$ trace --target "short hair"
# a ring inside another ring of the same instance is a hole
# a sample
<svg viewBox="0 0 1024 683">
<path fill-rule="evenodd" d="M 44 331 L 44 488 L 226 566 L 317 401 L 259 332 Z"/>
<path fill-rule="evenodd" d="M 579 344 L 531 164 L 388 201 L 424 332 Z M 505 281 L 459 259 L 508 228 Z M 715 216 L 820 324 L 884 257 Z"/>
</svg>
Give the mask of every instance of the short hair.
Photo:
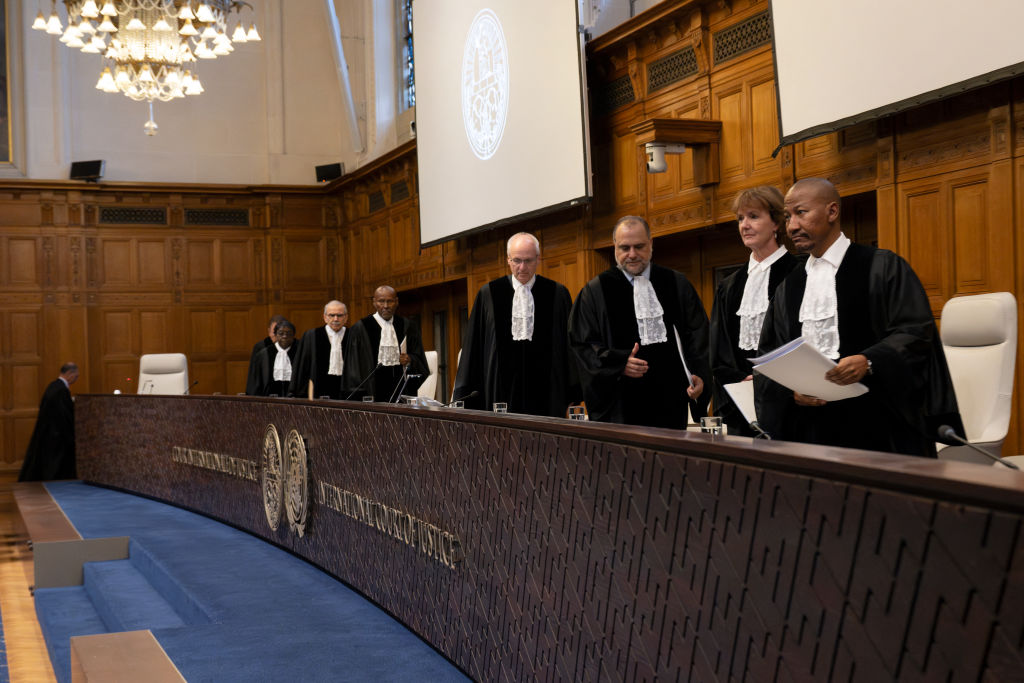
<svg viewBox="0 0 1024 683">
<path fill-rule="evenodd" d="M 290 329 L 294 335 L 296 329 L 293 323 L 292 323 L 286 319 L 282 319 L 282 320 L 278 322 L 274 332 L 284 329 Z"/>
<path fill-rule="evenodd" d="M 534 247 L 537 255 L 539 257 L 541 252 L 540 243 L 538 239 L 533 234 L 526 232 L 518 232 L 509 238 L 506 247 L 506 256 L 508 256 L 513 242 L 515 239 L 522 237 L 528 238 Z"/>
<path fill-rule="evenodd" d="M 323 313 L 325 316 L 327 313 L 327 307 L 338 305 L 344 307 L 347 313 L 347 305 L 340 301 L 336 300 L 331 300 L 324 306 Z"/>
<path fill-rule="evenodd" d="M 731 212 L 738 214 L 740 209 L 749 206 L 759 206 L 768 211 L 771 219 L 780 228 L 785 226 L 784 205 L 784 198 L 780 190 L 776 186 L 764 185 L 744 190 L 735 197 L 731 205 Z"/>
<path fill-rule="evenodd" d="M 77 364 L 73 362 L 68 362 L 63 364 L 60 368 L 60 374 L 62 375 L 71 372 L 77 372 L 79 369 Z"/>
<path fill-rule="evenodd" d="M 284 316 L 279 314 L 275 314 L 269 319 L 268 326 L 269 327 L 273 326 L 285 320 Z"/>
<path fill-rule="evenodd" d="M 806 188 L 812 188 L 814 193 L 822 200 L 828 203 L 835 202 L 837 205 L 837 218 L 841 215 L 842 203 L 841 196 L 833 183 L 826 178 L 816 177 L 811 177 L 798 180 L 791 186 L 787 192 L 787 196 L 795 190 Z"/>
<path fill-rule="evenodd" d="M 651 238 L 651 230 L 649 225 L 643 217 L 632 215 L 627 215 L 618 219 L 613 228 L 611 235 L 612 240 L 614 244 L 617 229 L 622 225 L 629 223 L 636 223 L 642 225 L 649 241 Z"/>
</svg>

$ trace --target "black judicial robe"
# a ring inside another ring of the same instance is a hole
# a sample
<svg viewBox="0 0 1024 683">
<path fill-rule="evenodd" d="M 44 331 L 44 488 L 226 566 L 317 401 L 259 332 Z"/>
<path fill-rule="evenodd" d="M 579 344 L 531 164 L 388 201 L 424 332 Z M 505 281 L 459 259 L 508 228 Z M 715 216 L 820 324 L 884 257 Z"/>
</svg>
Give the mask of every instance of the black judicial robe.
<svg viewBox="0 0 1024 683">
<path fill-rule="evenodd" d="M 62 380 L 58 378 L 49 384 L 45 390 L 40 402 L 36 424 L 27 449 L 24 462 L 18 481 L 39 481 L 76 478 L 75 453 L 74 405 L 69 389 Z"/>
<path fill-rule="evenodd" d="M 708 359 L 708 318 L 696 291 L 683 274 L 651 264 L 650 281 L 663 308 L 668 337 L 666 342 L 641 347 L 637 355 L 649 362 L 648 372 L 640 379 L 621 375 L 634 344 L 640 341 L 633 303 L 632 285 L 619 268 L 611 268 L 591 280 L 581 291 L 571 311 L 569 329 L 570 344 L 577 360 L 584 397 L 591 420 L 682 429 L 686 428 L 686 407 L 688 402 L 695 420 L 705 414 L 710 400 L 712 376 Z M 691 373 L 700 377 L 705 383 L 704 391 L 696 401 L 689 401 L 686 391 L 688 385 L 679 356 L 673 328 L 678 331 L 687 365 Z"/>
<path fill-rule="evenodd" d="M 247 377 L 246 392 L 247 395 L 261 395 L 257 392 L 256 377 L 256 359 L 259 352 L 268 347 L 273 347 L 274 343 L 268 336 L 253 346 L 251 353 Z"/>
<path fill-rule="evenodd" d="M 377 368 L 381 329 L 374 316 L 370 315 L 356 322 L 345 337 L 352 337 L 349 354 L 346 358 L 345 379 L 351 389 L 360 388 L 354 399 L 367 395 L 373 395 L 376 402 L 390 401 L 396 388 L 402 381 L 402 365 Z M 407 355 L 411 358 L 406 373 L 422 376 L 408 380 L 402 395 L 415 395 L 417 390 L 429 374 L 429 370 L 418 325 L 409 319 L 394 314 L 392 319 L 400 347 L 404 339 Z"/>
<path fill-rule="evenodd" d="M 309 381 L 313 382 L 313 400 L 323 396 L 328 396 L 333 399 L 344 399 L 347 394 L 342 376 L 329 375 L 331 343 L 325 326 L 319 326 L 304 333 L 301 340 L 297 342 L 298 349 L 294 358 L 292 380 L 288 391 L 293 397 L 310 398 Z M 342 353 L 346 368 L 349 362 L 351 345 L 350 340 L 351 330 L 346 330 L 342 342 Z"/>
<path fill-rule="evenodd" d="M 798 406 L 794 401 L 792 391 L 761 376 L 755 376 L 755 395 L 760 425 L 776 439 L 931 457 L 936 457 L 937 428 L 944 423 L 963 433 L 954 391 L 941 343 L 927 297 L 915 273 L 901 257 L 889 251 L 852 243 L 836 273 L 840 358 L 863 353 L 872 363 L 872 373 L 862 380 L 870 392 L 859 397 L 832 402 L 820 407 Z M 801 335 L 799 312 L 806 284 L 805 268 L 795 268 L 779 287 L 763 326 L 759 352 L 767 352 Z"/>
<path fill-rule="evenodd" d="M 713 304 L 710 325 L 710 343 L 711 365 L 714 376 L 714 413 L 723 417 L 732 435 L 755 436 L 747 422 L 724 389 L 723 385 L 739 382 L 752 374 L 752 365 L 748 359 L 757 356 L 756 352 L 738 348 L 740 319 L 736 314 L 740 306 L 748 276 L 745 265 L 723 280 L 717 288 Z M 769 305 L 779 284 L 795 268 L 803 265 L 806 259 L 787 253 L 770 266 L 768 288 Z"/>
<path fill-rule="evenodd" d="M 544 416 L 565 417 L 568 405 L 581 398 L 574 359 L 570 358 L 567 331 L 571 300 L 568 290 L 557 282 L 537 275 L 531 291 L 535 301 L 533 340 L 513 341 L 511 331 L 512 304 L 514 291 L 510 276 L 500 277 L 481 287 L 474 302 L 452 396 L 458 400 L 477 390 L 480 395 L 466 400 L 466 408 L 490 410 L 494 402 L 506 402 L 510 412 Z"/>
<path fill-rule="evenodd" d="M 278 351 L 275 344 L 261 350 L 257 355 L 255 363 L 256 368 L 255 372 L 254 393 L 247 392 L 248 395 L 263 396 L 275 395 L 281 397 L 290 396 L 290 386 L 288 382 L 273 380 L 273 371 Z M 295 364 L 298 348 L 298 342 L 293 342 L 291 346 L 286 350 L 292 366 L 293 378 L 295 371 Z"/>
</svg>

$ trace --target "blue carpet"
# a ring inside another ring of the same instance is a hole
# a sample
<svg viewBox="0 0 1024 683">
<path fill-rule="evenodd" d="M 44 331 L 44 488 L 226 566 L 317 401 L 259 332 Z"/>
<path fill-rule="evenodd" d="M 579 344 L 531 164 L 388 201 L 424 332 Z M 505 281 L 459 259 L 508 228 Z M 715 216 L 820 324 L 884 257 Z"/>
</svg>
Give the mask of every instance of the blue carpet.
<svg viewBox="0 0 1024 683">
<path fill-rule="evenodd" d="M 153 501 L 76 482 L 54 482 L 46 486 L 83 537 L 130 536 L 130 560 L 89 568 L 91 590 L 103 595 L 122 581 L 137 610 L 131 613 L 122 605 L 99 609 L 116 625 L 150 629 L 188 681 L 343 681 L 347 680 L 412 681 L 466 680 L 460 671 L 397 621 L 341 583 L 307 563 L 252 536 L 199 515 Z M 84 633 L 96 628 L 96 612 L 62 606 L 66 618 Z M 37 590 L 37 609 L 53 609 L 62 598 L 81 599 L 69 592 L 82 588 Z M 57 657 L 68 657 L 67 645 L 50 651 L 58 669 Z M 142 585 L 137 575 L 143 575 L 150 585 Z"/>
</svg>

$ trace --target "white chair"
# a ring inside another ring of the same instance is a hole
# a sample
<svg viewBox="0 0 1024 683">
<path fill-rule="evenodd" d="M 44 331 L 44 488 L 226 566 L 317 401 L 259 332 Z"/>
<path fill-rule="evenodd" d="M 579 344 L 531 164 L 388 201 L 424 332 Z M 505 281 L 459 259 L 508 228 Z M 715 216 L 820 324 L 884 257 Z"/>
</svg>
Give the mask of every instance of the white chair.
<svg viewBox="0 0 1024 683">
<path fill-rule="evenodd" d="M 167 353 L 165 354 L 145 354 L 140 359 L 140 367 L 138 381 L 138 394 L 154 394 L 181 395 L 187 393 L 189 386 L 187 359 L 183 353 Z"/>
<path fill-rule="evenodd" d="M 1001 292 L 953 298 L 946 302 L 941 315 L 941 337 L 967 439 L 972 443 L 998 456 L 1009 428 L 1017 341 L 1017 305 L 1013 294 Z M 986 463 L 992 462 L 964 446 L 944 447 L 940 444 L 939 459 Z"/>
<path fill-rule="evenodd" d="M 435 349 L 430 351 L 424 351 L 427 361 L 430 374 L 428 376 L 420 386 L 417 392 L 417 396 L 433 399 L 435 396 L 437 384 L 438 364 L 438 354 Z"/>
</svg>

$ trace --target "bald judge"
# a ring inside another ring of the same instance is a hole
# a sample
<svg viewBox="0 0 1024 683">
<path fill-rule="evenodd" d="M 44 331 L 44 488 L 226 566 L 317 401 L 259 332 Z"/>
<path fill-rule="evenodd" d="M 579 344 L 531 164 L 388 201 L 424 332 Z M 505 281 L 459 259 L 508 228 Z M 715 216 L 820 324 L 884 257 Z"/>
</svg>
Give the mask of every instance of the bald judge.
<svg viewBox="0 0 1024 683">
<path fill-rule="evenodd" d="M 704 392 L 704 379 L 711 377 L 708 353 L 708 318 L 697 293 L 684 274 L 651 263 L 653 248 L 649 225 L 641 216 L 625 216 L 616 223 L 612 233 L 616 266 L 595 277 L 582 289 L 571 311 L 569 333 L 571 347 L 577 359 L 585 402 L 591 420 L 682 429 L 687 427 L 687 404 L 695 419 L 706 414 L 711 391 Z"/>
<path fill-rule="evenodd" d="M 453 393 L 456 400 L 466 397 L 466 407 L 490 410 L 494 402 L 506 402 L 510 412 L 545 416 L 564 417 L 570 402 L 580 400 L 575 361 L 570 357 L 567 334 L 571 297 L 565 286 L 536 274 L 540 259 L 540 243 L 534 235 L 522 232 L 511 237 L 507 244 L 507 262 L 511 273 L 485 284 L 478 293 L 473 305 Z"/>
<path fill-rule="evenodd" d="M 840 386 L 862 381 L 870 391 L 858 397 L 830 402 L 795 392 L 755 374 L 755 394 L 759 424 L 775 438 L 935 458 L 938 426 L 947 424 L 964 433 L 944 353 L 927 296 L 915 273 L 901 257 L 887 250 L 854 243 L 841 231 L 839 194 L 831 182 L 819 177 L 797 181 L 785 196 L 786 229 L 797 250 L 810 254 L 805 266 L 794 269 L 779 286 L 767 312 L 758 348 L 762 354 L 800 336 L 838 364 L 824 376 Z"/>
<path fill-rule="evenodd" d="M 413 320 L 396 315 L 399 303 L 398 295 L 392 287 L 386 285 L 376 288 L 373 298 L 375 313 L 356 322 L 351 329 L 351 356 L 346 368 L 346 381 L 355 393 L 352 397 L 371 396 L 378 402 L 396 402 L 399 395 L 414 395 L 429 373 L 427 362 L 422 343 L 419 326 Z"/>
</svg>

